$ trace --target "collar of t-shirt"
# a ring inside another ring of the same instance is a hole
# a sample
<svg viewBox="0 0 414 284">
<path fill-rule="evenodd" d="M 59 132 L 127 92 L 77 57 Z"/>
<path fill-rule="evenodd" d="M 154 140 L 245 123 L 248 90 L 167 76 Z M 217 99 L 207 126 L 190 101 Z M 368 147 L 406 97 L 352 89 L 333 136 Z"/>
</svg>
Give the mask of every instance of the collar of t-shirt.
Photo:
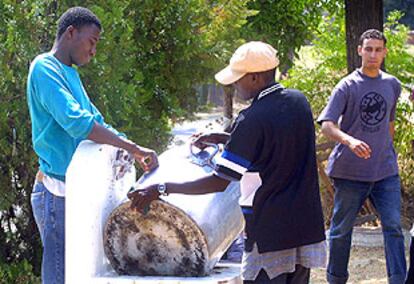
<svg viewBox="0 0 414 284">
<path fill-rule="evenodd" d="M 281 90 L 285 88 L 279 83 L 275 83 L 268 87 L 267 87 L 263 90 L 255 97 L 254 101 L 257 101 L 261 99 L 269 94 L 270 94 L 278 90 Z"/>
</svg>

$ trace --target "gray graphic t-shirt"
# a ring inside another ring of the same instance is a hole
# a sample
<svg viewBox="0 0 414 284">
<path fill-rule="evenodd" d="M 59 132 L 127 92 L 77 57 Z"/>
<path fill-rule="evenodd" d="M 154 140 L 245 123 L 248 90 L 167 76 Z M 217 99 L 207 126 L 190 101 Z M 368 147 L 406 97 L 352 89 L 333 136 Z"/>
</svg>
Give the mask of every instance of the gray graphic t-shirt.
<svg viewBox="0 0 414 284">
<path fill-rule="evenodd" d="M 332 177 L 371 182 L 380 180 L 398 173 L 397 157 L 393 147 L 392 138 L 389 131 L 389 123 L 394 120 L 396 103 L 401 91 L 400 82 L 395 77 L 381 71 L 378 77 L 372 78 L 365 75 L 358 69 L 341 80 L 333 91 L 327 105 L 318 118 L 318 123 L 325 121 L 332 121 L 339 124 L 340 129 L 350 135 L 368 144 L 372 149 L 371 157 L 366 160 L 358 157 L 345 145 L 337 143 L 329 158 L 327 170 L 328 175 Z"/>
</svg>

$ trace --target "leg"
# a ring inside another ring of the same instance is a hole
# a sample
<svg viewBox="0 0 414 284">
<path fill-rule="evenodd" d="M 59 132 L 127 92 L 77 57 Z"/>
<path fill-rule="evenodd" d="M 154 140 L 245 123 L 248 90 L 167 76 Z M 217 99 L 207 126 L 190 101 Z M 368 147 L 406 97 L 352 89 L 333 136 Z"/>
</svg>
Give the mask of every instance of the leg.
<svg viewBox="0 0 414 284">
<path fill-rule="evenodd" d="M 334 179 L 335 194 L 334 199 L 334 207 L 333 216 L 331 222 L 329 240 L 329 251 L 330 249 L 329 260 L 327 270 L 327 279 L 329 283 L 346 283 L 348 276 L 348 265 L 351 243 L 353 225 L 357 215 L 368 195 L 369 183 L 339 179 Z"/>
<path fill-rule="evenodd" d="M 375 183 L 370 196 L 371 199 L 380 216 L 384 238 L 384 244 L 387 272 L 390 284 L 399 283 L 403 283 L 406 275 L 406 265 L 404 245 L 404 239 L 401 226 L 401 199 L 400 180 L 398 176 L 392 176 Z"/>
<path fill-rule="evenodd" d="M 296 264 L 298 265 L 295 266 L 295 270 L 293 273 L 289 273 L 288 278 L 288 282 L 286 283 L 293 284 L 305 284 L 309 283 L 310 277 L 310 268 L 307 268 L 301 265 Z"/>
<path fill-rule="evenodd" d="M 31 200 L 32 210 L 40 235 L 43 244 L 44 235 L 43 237 L 44 232 L 45 216 L 45 193 L 46 189 L 42 183 L 39 183 L 35 182 L 31 196 Z"/>
<path fill-rule="evenodd" d="M 245 284 L 305 284 L 309 283 L 310 277 L 310 269 L 297 264 L 295 267 L 295 271 L 290 273 L 284 273 L 272 279 L 269 278 L 265 270 L 261 269 L 259 274 L 254 281 L 250 281 L 246 280 L 242 282 Z"/>
<path fill-rule="evenodd" d="M 263 269 L 261 269 L 259 274 L 258 275 L 255 280 L 249 281 L 251 280 L 246 280 L 242 282 L 245 284 L 287 284 L 287 278 L 288 274 L 286 273 L 282 274 L 271 280 L 269 278 L 265 270 Z"/>
<path fill-rule="evenodd" d="M 65 229 L 65 198 L 55 196 L 46 189 L 42 183 L 36 183 L 34 191 L 32 195 L 32 204 L 35 217 L 41 235 L 43 246 L 42 273 L 42 284 L 64 284 L 64 265 Z M 40 203 L 40 197 L 41 195 L 44 203 Z M 40 218 L 43 217 L 43 222 Z"/>
</svg>

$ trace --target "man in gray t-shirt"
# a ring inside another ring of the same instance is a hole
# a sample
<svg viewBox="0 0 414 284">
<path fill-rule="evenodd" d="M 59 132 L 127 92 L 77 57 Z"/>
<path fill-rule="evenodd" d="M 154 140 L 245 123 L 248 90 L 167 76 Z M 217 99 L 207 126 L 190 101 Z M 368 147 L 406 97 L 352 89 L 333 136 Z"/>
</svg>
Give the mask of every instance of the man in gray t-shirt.
<svg viewBox="0 0 414 284">
<path fill-rule="evenodd" d="M 346 283 L 348 276 L 348 265 L 353 224 L 360 208 L 368 197 L 372 201 L 380 216 L 383 231 L 387 271 L 389 283 L 404 283 L 406 268 L 404 244 L 400 221 L 401 202 L 400 193 L 400 182 L 398 172 L 397 157 L 393 147 L 394 124 L 396 103 L 401 91 L 400 82 L 395 77 L 380 70 L 381 65 L 386 54 L 386 39 L 382 33 L 376 30 L 368 30 L 361 35 L 358 52 L 362 60 L 362 66 L 341 80 L 334 89 L 327 105 L 317 120 L 322 126 L 322 133 L 337 143 L 329 158 L 327 170 L 328 174 L 332 179 L 335 187 L 334 210 L 330 230 L 330 253 L 327 271 L 327 279 L 329 283 Z"/>
</svg>

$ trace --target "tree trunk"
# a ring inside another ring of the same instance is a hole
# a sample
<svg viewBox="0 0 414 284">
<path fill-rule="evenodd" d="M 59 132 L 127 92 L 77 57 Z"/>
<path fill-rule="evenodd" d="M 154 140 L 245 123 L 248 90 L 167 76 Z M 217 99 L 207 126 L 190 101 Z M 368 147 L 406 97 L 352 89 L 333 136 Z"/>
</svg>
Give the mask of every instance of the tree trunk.
<svg viewBox="0 0 414 284">
<path fill-rule="evenodd" d="M 383 31 L 383 0 L 345 0 L 346 20 L 346 31 L 347 53 L 347 60 L 348 72 L 350 73 L 361 66 L 361 60 L 357 52 L 357 48 L 359 43 L 359 36 L 365 31 L 369 29 L 376 29 Z"/>
</svg>

